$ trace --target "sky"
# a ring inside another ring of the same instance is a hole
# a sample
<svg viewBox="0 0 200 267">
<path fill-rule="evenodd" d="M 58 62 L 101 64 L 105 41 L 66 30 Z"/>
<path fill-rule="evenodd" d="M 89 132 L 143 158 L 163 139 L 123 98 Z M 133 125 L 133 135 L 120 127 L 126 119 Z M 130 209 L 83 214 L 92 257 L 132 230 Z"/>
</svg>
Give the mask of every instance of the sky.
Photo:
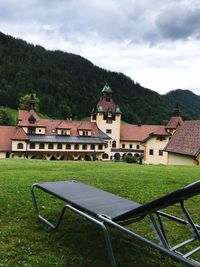
<svg viewBox="0 0 200 267">
<path fill-rule="evenodd" d="M 174 89 L 189 89 L 200 96 L 200 0 L 84 0 L 0 0 L 0 31 L 6 34 L 23 39 L 30 43 L 42 45 L 47 49 L 54 50 L 60 50 L 80 55 L 88 59 L 96 65 L 112 71 L 122 72 L 143 86 L 163 94 Z"/>
</svg>

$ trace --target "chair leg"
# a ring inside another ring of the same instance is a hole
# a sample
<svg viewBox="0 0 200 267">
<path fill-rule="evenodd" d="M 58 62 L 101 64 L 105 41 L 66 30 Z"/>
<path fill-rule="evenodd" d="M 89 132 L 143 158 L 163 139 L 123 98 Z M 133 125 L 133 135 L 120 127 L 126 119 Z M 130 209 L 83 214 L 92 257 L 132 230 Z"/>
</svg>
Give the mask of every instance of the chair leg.
<svg viewBox="0 0 200 267">
<path fill-rule="evenodd" d="M 52 223 L 45 218 L 40 214 L 40 210 L 36 199 L 34 189 L 37 185 L 35 183 L 31 188 L 31 192 L 34 205 L 35 209 L 36 215 L 38 218 L 49 226 L 54 229 L 57 229 L 58 228 L 60 224 L 66 209 L 66 206 L 63 207 L 59 216 L 58 217 L 58 218 L 55 224 Z"/>
<path fill-rule="evenodd" d="M 104 238 L 106 245 L 108 254 L 110 261 L 112 267 L 117 267 L 116 261 L 114 255 L 110 238 L 106 227 L 103 222 L 101 222 L 92 217 L 85 213 L 69 205 L 66 205 L 67 208 L 73 211 L 86 219 L 91 222 L 95 224 L 100 227 L 103 232 Z"/>
<path fill-rule="evenodd" d="M 31 188 L 31 192 L 35 209 L 37 217 L 42 221 L 51 227 L 51 228 L 56 229 L 58 228 L 60 224 L 66 209 L 68 209 L 83 217 L 89 221 L 95 224 L 100 227 L 103 233 L 104 238 L 106 245 L 109 258 L 110 262 L 112 267 L 117 267 L 116 261 L 114 255 L 110 238 L 106 227 L 103 222 L 100 221 L 95 219 L 87 214 L 75 208 L 70 205 L 66 205 L 63 207 L 61 212 L 56 223 L 54 224 L 49 221 L 43 217 L 40 213 L 40 212 L 37 201 L 35 196 L 34 189 L 37 185 L 35 183 Z"/>
</svg>

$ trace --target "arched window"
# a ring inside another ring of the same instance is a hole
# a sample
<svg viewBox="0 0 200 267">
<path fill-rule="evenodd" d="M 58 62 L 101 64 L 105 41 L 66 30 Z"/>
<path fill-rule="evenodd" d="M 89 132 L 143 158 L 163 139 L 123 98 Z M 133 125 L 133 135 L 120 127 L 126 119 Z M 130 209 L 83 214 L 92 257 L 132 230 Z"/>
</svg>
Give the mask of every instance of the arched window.
<svg viewBox="0 0 200 267">
<path fill-rule="evenodd" d="M 112 144 L 112 148 L 116 148 L 116 141 L 113 141 Z"/>
<path fill-rule="evenodd" d="M 17 149 L 23 149 L 23 143 L 18 143 L 17 145 Z"/>
<path fill-rule="evenodd" d="M 102 156 L 103 159 L 109 159 L 109 155 L 106 153 L 105 152 Z"/>
<path fill-rule="evenodd" d="M 54 149 L 54 144 L 53 143 L 49 143 L 48 145 L 48 149 Z"/>
<path fill-rule="evenodd" d="M 57 147 L 57 149 L 62 149 L 62 144 L 58 144 Z"/>
</svg>

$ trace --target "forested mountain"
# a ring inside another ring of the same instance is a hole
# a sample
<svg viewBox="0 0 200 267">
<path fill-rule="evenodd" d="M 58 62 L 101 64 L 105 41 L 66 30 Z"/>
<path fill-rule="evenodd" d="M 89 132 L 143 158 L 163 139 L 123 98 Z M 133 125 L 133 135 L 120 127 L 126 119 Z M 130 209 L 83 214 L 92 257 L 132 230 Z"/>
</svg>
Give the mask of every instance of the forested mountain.
<svg viewBox="0 0 200 267">
<path fill-rule="evenodd" d="M 200 119 L 200 96 L 199 96 L 188 90 L 184 90 L 179 89 L 171 91 L 164 96 L 167 102 L 169 103 L 173 106 L 177 103 L 178 103 L 181 111 L 182 111 L 182 115 L 183 115 L 185 119 Z"/>
<path fill-rule="evenodd" d="M 143 123 L 161 123 L 169 118 L 169 114 L 171 110 L 171 105 L 167 103 L 168 98 L 160 95 L 153 91 L 142 87 L 131 79 L 123 74 L 105 70 L 96 66 L 89 61 L 80 56 L 60 51 L 46 51 L 43 47 L 31 45 L 22 40 L 0 33 L 0 106 L 7 106 L 11 108 L 18 108 L 20 97 L 31 92 L 36 93 L 40 100 L 40 112 L 48 115 L 53 118 L 65 118 L 71 115 L 75 120 L 89 115 L 99 98 L 100 92 L 107 81 L 114 92 L 114 98 L 119 105 L 123 113 L 123 119 L 131 123 L 135 123 L 140 120 Z"/>
</svg>

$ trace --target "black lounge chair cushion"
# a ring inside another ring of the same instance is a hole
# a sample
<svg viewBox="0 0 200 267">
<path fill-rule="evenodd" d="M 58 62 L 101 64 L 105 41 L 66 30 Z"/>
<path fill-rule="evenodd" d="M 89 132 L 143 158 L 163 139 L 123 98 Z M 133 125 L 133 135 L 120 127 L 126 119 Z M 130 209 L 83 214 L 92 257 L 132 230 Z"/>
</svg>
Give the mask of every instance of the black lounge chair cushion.
<svg viewBox="0 0 200 267">
<path fill-rule="evenodd" d="M 127 212 L 116 218 L 114 219 L 118 220 L 122 220 L 137 217 L 144 216 L 148 214 L 159 210 L 167 207 L 176 203 L 187 199 L 200 193 L 200 181 L 197 181 L 182 188 L 163 196 L 157 199 L 142 205 L 140 207 L 136 208 L 129 212 Z"/>
<path fill-rule="evenodd" d="M 37 188 L 38 187 L 47 192 L 58 197 L 59 198 L 69 203 L 73 206 L 96 217 L 99 215 L 104 215 L 110 217 L 113 221 L 117 217 L 136 208 L 140 206 L 140 204 L 123 198 L 96 188 L 87 185 L 76 181 L 60 181 L 58 182 L 46 182 L 37 184 Z"/>
<path fill-rule="evenodd" d="M 63 200 L 70 203 L 71 205 L 96 217 L 99 215 L 104 215 L 111 218 L 114 221 L 121 221 L 125 220 L 138 218 L 142 217 L 146 215 L 150 212 L 153 212 L 171 205 L 200 193 L 200 181 L 197 182 L 182 188 L 143 205 L 141 205 L 133 201 L 128 200 L 110 193 L 87 185 L 76 181 L 64 181 L 62 182 L 46 182 L 37 184 L 37 188 L 38 187 L 47 192 L 58 197 Z"/>
</svg>

